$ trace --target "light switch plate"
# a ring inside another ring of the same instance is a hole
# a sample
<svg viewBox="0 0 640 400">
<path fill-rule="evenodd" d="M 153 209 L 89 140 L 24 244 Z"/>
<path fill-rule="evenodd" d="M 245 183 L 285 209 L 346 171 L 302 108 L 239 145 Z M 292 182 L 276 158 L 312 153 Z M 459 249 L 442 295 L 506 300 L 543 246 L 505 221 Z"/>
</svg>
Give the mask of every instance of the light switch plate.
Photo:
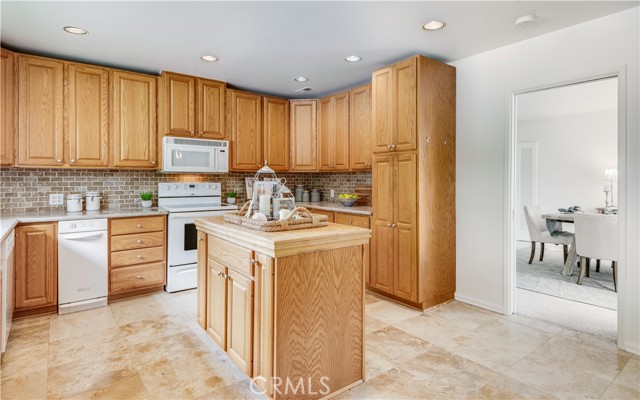
<svg viewBox="0 0 640 400">
<path fill-rule="evenodd" d="M 334 189 L 330 189 L 330 197 L 333 198 L 335 197 L 335 193 Z"/>
<path fill-rule="evenodd" d="M 54 194 L 50 194 L 50 199 L 49 204 L 53 206 L 59 205 L 63 205 L 64 203 L 64 195 L 60 193 L 56 193 Z"/>
</svg>

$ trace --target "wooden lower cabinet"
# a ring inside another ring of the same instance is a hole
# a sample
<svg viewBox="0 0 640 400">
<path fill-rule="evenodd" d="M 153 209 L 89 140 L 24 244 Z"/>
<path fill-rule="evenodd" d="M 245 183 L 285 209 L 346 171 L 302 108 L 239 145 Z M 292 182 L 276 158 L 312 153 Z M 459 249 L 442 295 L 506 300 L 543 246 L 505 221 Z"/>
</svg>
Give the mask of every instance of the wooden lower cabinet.
<svg viewBox="0 0 640 400">
<path fill-rule="evenodd" d="M 23 316 L 56 311 L 57 307 L 57 223 L 44 223 L 40 224 L 19 225 L 16 229 L 15 266 L 15 307 L 14 318 Z"/>
<path fill-rule="evenodd" d="M 252 352 L 253 292 L 253 280 L 233 270 L 229 270 L 227 276 L 227 343 L 226 350 L 231 360 L 244 372 L 250 376 L 252 372 L 252 361 L 253 357 Z"/>
<path fill-rule="evenodd" d="M 206 316 L 207 311 L 206 304 L 206 292 L 203 290 L 197 290 L 197 322 L 200 327 L 206 330 L 207 317 Z M 203 232 L 198 231 L 197 238 L 198 241 L 197 246 L 197 261 L 198 265 L 207 265 L 207 234 Z M 207 281 L 207 268 L 198 268 L 197 273 L 197 281 L 203 283 Z"/>
<path fill-rule="evenodd" d="M 227 297 L 226 267 L 209 257 L 207 267 L 207 280 L 205 285 L 200 280 L 198 283 L 198 290 L 206 290 L 207 295 L 206 302 L 207 317 L 206 330 L 209 335 L 217 345 L 226 351 L 227 319 L 227 309 L 226 305 Z"/>
<path fill-rule="evenodd" d="M 110 301 L 151 292 L 162 291 L 166 282 L 166 218 L 163 214 L 159 216 L 119 218 L 109 219 L 109 289 L 108 300 Z"/>
</svg>

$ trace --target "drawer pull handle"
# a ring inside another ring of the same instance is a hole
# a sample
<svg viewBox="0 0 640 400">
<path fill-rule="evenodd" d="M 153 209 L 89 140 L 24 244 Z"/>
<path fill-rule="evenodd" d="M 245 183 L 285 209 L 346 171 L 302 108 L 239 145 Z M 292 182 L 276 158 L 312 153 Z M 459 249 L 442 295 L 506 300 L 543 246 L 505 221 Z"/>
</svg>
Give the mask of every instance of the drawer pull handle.
<svg viewBox="0 0 640 400">
<path fill-rule="evenodd" d="M 141 255 L 137 255 L 136 257 L 139 261 L 140 260 L 143 258 Z"/>
<path fill-rule="evenodd" d="M 142 240 L 136 240 L 137 245 L 138 244 L 142 244 Z"/>
<path fill-rule="evenodd" d="M 144 279 L 143 276 L 138 275 L 137 274 L 136 279 Z"/>
<path fill-rule="evenodd" d="M 141 224 L 137 224 L 137 228 L 142 228 L 142 225 Z"/>
<path fill-rule="evenodd" d="M 351 225 L 353 222 L 354 221 L 349 220 L 348 223 L 349 224 Z"/>
<path fill-rule="evenodd" d="M 256 264 L 256 260 L 255 259 L 251 259 L 251 265 L 255 265 Z"/>
<path fill-rule="evenodd" d="M 199 238 L 198 239 L 199 242 L 203 242 L 204 240 L 205 239 L 201 237 Z"/>
<path fill-rule="evenodd" d="M 217 275 L 221 277 L 226 280 L 227 279 L 230 277 L 222 272 L 217 272 Z"/>
</svg>

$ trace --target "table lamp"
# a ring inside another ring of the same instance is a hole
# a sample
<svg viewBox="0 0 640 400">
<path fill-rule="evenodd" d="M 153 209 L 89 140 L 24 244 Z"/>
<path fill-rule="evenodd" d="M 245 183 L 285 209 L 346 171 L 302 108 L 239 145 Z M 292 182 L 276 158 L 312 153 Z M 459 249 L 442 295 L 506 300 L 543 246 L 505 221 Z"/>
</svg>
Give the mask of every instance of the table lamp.
<svg viewBox="0 0 640 400">
<path fill-rule="evenodd" d="M 614 181 L 617 180 L 617 169 L 615 168 L 609 168 L 611 169 L 606 169 L 604 174 L 606 180 L 609 180 L 609 183 L 605 183 L 604 188 L 604 192 L 611 192 L 611 205 L 613 206 L 614 202 L 613 193 Z"/>
</svg>

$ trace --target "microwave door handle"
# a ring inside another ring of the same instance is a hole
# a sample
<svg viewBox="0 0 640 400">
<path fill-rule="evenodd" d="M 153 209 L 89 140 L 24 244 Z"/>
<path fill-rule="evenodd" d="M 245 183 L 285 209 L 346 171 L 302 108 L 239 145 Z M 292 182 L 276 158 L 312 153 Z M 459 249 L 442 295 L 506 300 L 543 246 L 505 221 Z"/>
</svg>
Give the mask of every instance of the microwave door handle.
<svg viewBox="0 0 640 400">
<path fill-rule="evenodd" d="M 218 149 L 214 149 L 211 153 L 211 166 L 213 167 L 213 171 L 216 172 L 218 172 L 219 171 L 218 166 L 218 154 L 219 150 Z"/>
</svg>

